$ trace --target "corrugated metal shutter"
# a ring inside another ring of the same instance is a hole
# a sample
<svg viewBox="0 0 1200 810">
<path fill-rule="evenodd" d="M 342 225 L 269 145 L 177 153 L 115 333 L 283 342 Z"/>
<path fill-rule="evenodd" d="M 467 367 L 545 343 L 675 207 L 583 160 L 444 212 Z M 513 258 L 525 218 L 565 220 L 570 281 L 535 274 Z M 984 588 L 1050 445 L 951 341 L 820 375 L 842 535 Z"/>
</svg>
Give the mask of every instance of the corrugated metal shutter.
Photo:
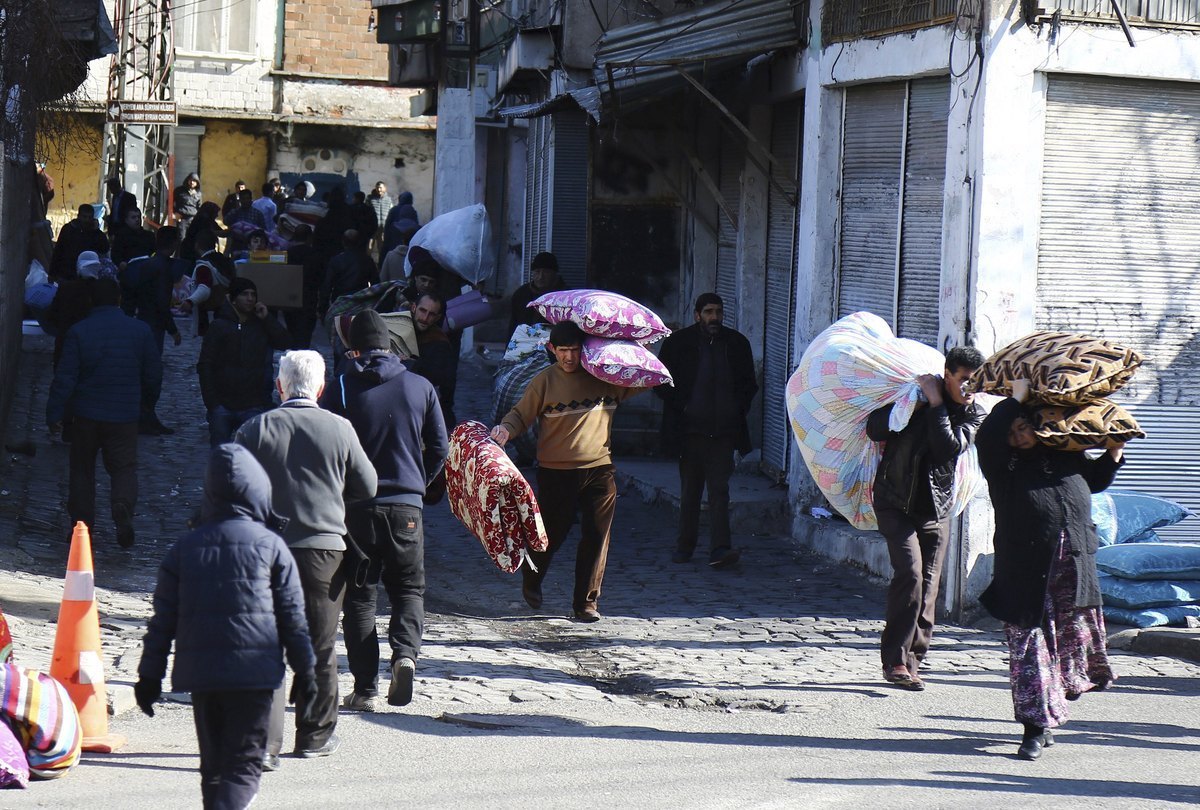
<svg viewBox="0 0 1200 810">
<path fill-rule="evenodd" d="M 895 328 L 897 253 L 903 168 L 907 87 L 904 82 L 846 88 L 845 94 L 843 133 L 840 255 L 838 287 L 838 318 L 863 309 L 877 314 Z"/>
<path fill-rule="evenodd" d="M 947 120 L 950 96 L 949 77 L 915 80 L 910 83 L 901 229 L 897 334 L 938 348 L 941 256 L 944 191 L 947 143 Z"/>
<path fill-rule="evenodd" d="M 768 199 L 768 231 L 765 306 L 765 337 L 763 355 L 763 425 L 762 460 L 777 473 L 786 472 L 791 444 L 790 427 L 787 415 L 784 388 L 791 373 L 794 326 L 794 298 L 796 270 L 797 206 L 772 184 Z M 801 106 L 798 101 L 775 105 L 771 136 L 771 152 L 778 162 L 771 171 L 785 188 L 795 191 L 798 181 L 798 159 L 801 124 Z"/>
<path fill-rule="evenodd" d="M 737 328 L 737 289 L 738 285 L 737 270 L 737 229 L 723 212 L 719 212 L 718 246 L 715 291 L 723 299 L 725 316 L 724 323 L 731 328 Z M 718 181 L 719 189 L 727 207 L 737 215 L 740 205 L 740 179 L 744 161 L 743 149 L 726 133 L 721 139 Z"/>
<path fill-rule="evenodd" d="M 527 136 L 526 191 L 526 207 L 524 251 L 522 266 L 522 278 L 527 282 L 529 275 L 529 265 L 535 255 L 547 249 L 547 225 L 550 214 L 549 197 L 549 181 L 551 166 L 550 132 L 548 119 L 544 117 L 531 119 Z"/>
<path fill-rule="evenodd" d="M 1039 328 L 1063 329 L 1105 336 L 1138 349 L 1149 359 L 1128 386 L 1114 396 L 1143 420 L 1149 438 L 1133 443 L 1116 485 L 1172 498 L 1200 512 L 1200 456 L 1194 436 L 1200 416 L 1200 300 L 1190 287 L 1200 272 L 1200 219 L 1195 208 L 1200 182 L 1200 95 L 1193 84 L 1056 76 L 1049 80 L 1040 229 L 1036 321 Z M 1185 520 L 1173 534 L 1200 540 L 1200 519 Z"/>
<path fill-rule="evenodd" d="M 583 288 L 588 286 L 587 271 L 587 219 L 588 215 L 590 134 L 586 121 L 586 115 L 581 111 L 555 112 L 551 118 L 553 167 L 552 184 L 552 228 L 546 241 L 558 260 L 561 275 L 568 287 Z"/>
</svg>

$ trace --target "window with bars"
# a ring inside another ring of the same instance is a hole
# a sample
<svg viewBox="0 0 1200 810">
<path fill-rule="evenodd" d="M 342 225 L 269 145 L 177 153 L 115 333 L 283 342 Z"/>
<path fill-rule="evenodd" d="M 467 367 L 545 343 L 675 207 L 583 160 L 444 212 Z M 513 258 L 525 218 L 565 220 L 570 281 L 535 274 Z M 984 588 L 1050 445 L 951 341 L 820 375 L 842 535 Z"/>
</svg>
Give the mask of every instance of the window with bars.
<svg viewBox="0 0 1200 810">
<path fill-rule="evenodd" d="M 254 29 L 256 0 L 188 0 L 174 5 L 174 20 L 176 47 L 180 51 L 219 54 L 252 54 L 255 49 Z"/>
<path fill-rule="evenodd" d="M 843 0 L 843 2 L 826 3 L 822 23 L 823 36 L 826 41 L 845 40 L 943 24 L 952 21 L 955 17 L 959 0 Z"/>
<path fill-rule="evenodd" d="M 1148 25 L 1180 26 L 1192 28 L 1200 28 L 1200 0 L 1116 0 L 1116 4 L 1130 23 Z M 1117 24 L 1119 17 L 1114 9 L 1112 0 L 1023 0 L 1025 17 L 1031 22 L 1049 20 L 1057 13 L 1063 19 L 1073 21 L 1082 20 Z"/>
</svg>

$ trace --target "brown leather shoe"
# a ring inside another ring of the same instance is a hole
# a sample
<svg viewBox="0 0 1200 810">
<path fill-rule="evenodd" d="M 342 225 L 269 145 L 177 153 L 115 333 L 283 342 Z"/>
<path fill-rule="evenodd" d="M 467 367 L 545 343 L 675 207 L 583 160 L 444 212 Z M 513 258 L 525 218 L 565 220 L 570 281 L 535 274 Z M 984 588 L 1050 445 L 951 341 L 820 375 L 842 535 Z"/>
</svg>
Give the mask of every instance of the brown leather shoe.
<svg viewBox="0 0 1200 810">
<path fill-rule="evenodd" d="M 899 687 L 913 691 L 922 691 L 924 688 L 924 684 L 919 677 L 914 676 L 906 666 L 902 664 L 884 668 L 883 673 L 885 680 L 890 683 Z"/>
<path fill-rule="evenodd" d="M 582 609 L 574 611 L 574 616 L 576 620 L 586 623 L 594 623 L 601 620 L 601 615 L 596 608 L 590 607 L 586 607 Z"/>
</svg>

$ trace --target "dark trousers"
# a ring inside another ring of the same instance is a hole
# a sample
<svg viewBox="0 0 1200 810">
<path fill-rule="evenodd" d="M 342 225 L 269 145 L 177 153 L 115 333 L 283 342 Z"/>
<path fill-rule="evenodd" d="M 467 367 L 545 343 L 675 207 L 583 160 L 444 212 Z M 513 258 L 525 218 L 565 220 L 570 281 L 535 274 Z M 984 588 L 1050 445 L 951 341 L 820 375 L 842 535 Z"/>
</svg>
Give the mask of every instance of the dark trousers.
<svg viewBox="0 0 1200 810">
<path fill-rule="evenodd" d="M 937 597 L 946 549 L 945 537 L 949 521 L 938 522 L 934 516 L 912 516 L 896 509 L 877 509 L 878 528 L 887 541 L 893 576 L 887 594 L 886 623 L 881 640 L 881 658 L 884 668 L 904 664 L 914 671 L 930 647 L 935 618 Z"/>
<path fill-rule="evenodd" d="M 566 470 L 538 467 L 538 501 L 549 544 L 546 552 L 529 551 L 529 555 L 539 571 L 534 572 L 524 565 L 521 570 L 525 582 L 540 588 L 554 555 L 563 544 L 578 510 L 581 527 L 581 536 L 576 555 L 575 577 L 572 604 L 575 611 L 597 607 L 605 570 L 616 500 L 616 490 L 613 464 L 589 468 Z"/>
<path fill-rule="evenodd" d="M 156 412 L 157 403 L 161 392 L 162 374 L 162 368 L 160 363 L 159 384 L 156 389 L 159 393 L 152 394 L 143 389 L 141 405 L 140 422 L 145 425 L 152 425 L 159 422 Z M 161 358 L 165 342 L 165 330 L 151 326 L 151 329 Z"/>
<path fill-rule="evenodd" d="M 425 583 L 422 509 L 411 505 L 374 503 L 349 508 L 346 521 L 351 539 L 364 556 L 347 552 L 343 561 L 346 590 L 343 612 L 343 634 L 347 649 L 348 666 L 354 677 L 355 692 L 365 695 L 377 695 L 380 654 L 376 623 L 378 583 L 382 581 L 392 607 L 388 633 L 392 663 L 404 657 L 417 661 L 423 635 Z"/>
<path fill-rule="evenodd" d="M 732 436 L 708 437 L 695 434 L 685 436 L 679 463 L 681 487 L 680 518 L 677 550 L 690 553 L 695 549 L 698 537 L 702 495 L 707 488 L 710 526 L 710 550 L 730 546 L 729 497 L 729 481 L 734 469 L 734 441 Z"/>
<path fill-rule="evenodd" d="M 234 434 L 241 425 L 253 418 L 265 412 L 266 408 L 252 408 L 240 410 L 232 410 L 224 406 L 219 405 L 207 412 L 210 438 L 210 446 L 214 448 L 221 444 L 231 441 Z"/>
<path fill-rule="evenodd" d="M 193 714 L 199 747 L 202 796 L 204 810 L 244 810 L 258 793 L 267 738 L 267 730 L 273 691 L 268 690 L 197 692 L 192 695 Z"/>
<path fill-rule="evenodd" d="M 95 518 L 96 459 L 99 454 L 111 481 L 110 502 L 115 511 L 117 504 L 124 504 L 132 515 L 138 492 L 137 467 L 137 422 L 121 423 L 103 422 L 76 416 L 72 424 L 69 457 L 69 485 L 67 507 L 72 526 L 78 521 L 82 521 L 95 530 Z"/>
<path fill-rule="evenodd" d="M 337 660 L 335 645 L 345 586 L 344 576 L 341 565 L 344 552 L 316 549 L 295 549 L 291 550 L 295 558 L 305 599 L 305 613 L 316 658 L 315 670 L 317 689 L 315 703 L 311 708 L 298 703 L 296 707 L 296 750 L 306 750 L 322 747 L 329 739 L 336 727 L 338 695 Z M 286 682 L 275 694 L 271 712 L 270 730 L 267 748 L 269 753 L 279 754 L 282 748 L 284 711 L 286 699 Z"/>
<path fill-rule="evenodd" d="M 303 310 L 288 310 L 283 312 L 284 323 L 292 339 L 292 348 L 297 349 L 308 349 L 311 345 L 312 335 L 317 322 L 316 314 Z"/>
</svg>

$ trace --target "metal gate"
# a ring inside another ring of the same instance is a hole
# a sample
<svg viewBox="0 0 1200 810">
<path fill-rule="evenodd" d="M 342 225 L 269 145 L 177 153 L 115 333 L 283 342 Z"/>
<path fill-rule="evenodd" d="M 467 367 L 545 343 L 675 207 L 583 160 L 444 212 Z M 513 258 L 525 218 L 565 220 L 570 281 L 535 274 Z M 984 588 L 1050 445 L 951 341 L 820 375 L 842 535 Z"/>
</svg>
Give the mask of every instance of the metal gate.
<svg viewBox="0 0 1200 810">
<path fill-rule="evenodd" d="M 786 381 L 792 372 L 797 229 L 797 204 L 772 184 L 768 199 L 768 232 L 765 301 L 765 337 L 763 353 L 763 422 L 762 461 L 773 473 L 782 474 L 787 470 L 792 441 L 785 396 Z M 786 190 L 797 189 L 799 174 L 799 149 L 802 109 L 799 101 L 775 105 L 772 126 L 770 150 L 777 162 L 771 171 Z"/>
<path fill-rule="evenodd" d="M 738 324 L 738 278 L 737 255 L 738 228 L 723 212 L 719 212 L 718 246 L 715 290 L 724 302 L 725 325 L 736 329 Z M 744 163 L 743 151 L 732 137 L 725 133 L 721 140 L 718 182 L 719 190 L 727 208 L 736 214 L 739 210 L 741 173 Z"/>
<path fill-rule="evenodd" d="M 1048 85 L 1039 243 L 1036 326 L 1100 335 L 1137 349 L 1148 359 L 1130 384 L 1112 397 L 1132 409 L 1149 436 L 1132 444 L 1115 486 L 1168 497 L 1200 512 L 1200 450 L 1195 439 L 1195 426 L 1200 423 L 1200 298 L 1192 293 L 1200 272 L 1200 218 L 1196 214 L 1196 197 L 1200 182 L 1200 98 L 1192 84 L 1054 75 Z M 1161 533 L 1171 539 L 1200 539 L 1200 520 L 1193 518 Z"/>
</svg>

